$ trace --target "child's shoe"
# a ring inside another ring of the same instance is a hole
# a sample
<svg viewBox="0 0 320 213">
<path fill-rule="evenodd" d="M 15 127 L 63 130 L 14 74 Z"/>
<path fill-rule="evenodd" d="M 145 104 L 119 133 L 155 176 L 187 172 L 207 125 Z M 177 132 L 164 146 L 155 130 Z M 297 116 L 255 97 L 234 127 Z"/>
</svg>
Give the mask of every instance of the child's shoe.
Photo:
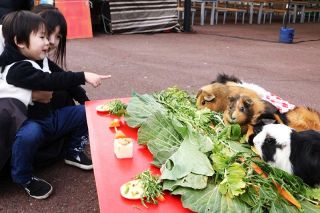
<svg viewBox="0 0 320 213">
<path fill-rule="evenodd" d="M 53 190 L 53 188 L 49 183 L 42 179 L 33 176 L 29 182 L 23 185 L 22 185 L 26 192 L 32 197 L 36 199 L 45 199 L 49 197 Z"/>
<path fill-rule="evenodd" d="M 70 155 L 66 157 L 64 161 L 65 161 L 66 164 L 74 166 L 84 170 L 89 170 L 93 169 L 92 162 L 86 155 L 84 152 L 80 152 L 76 157 Z"/>
</svg>

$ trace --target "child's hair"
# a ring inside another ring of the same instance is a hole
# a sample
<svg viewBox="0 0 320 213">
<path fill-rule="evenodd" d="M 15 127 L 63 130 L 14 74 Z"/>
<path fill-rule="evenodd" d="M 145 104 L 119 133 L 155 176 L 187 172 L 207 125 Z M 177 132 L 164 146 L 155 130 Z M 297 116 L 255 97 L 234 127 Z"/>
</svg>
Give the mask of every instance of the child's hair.
<svg viewBox="0 0 320 213">
<path fill-rule="evenodd" d="M 65 61 L 66 53 L 66 47 L 67 27 L 67 23 L 62 13 L 55 7 L 49 4 L 41 4 L 33 8 L 33 12 L 38 14 L 46 21 L 46 25 L 48 30 L 48 35 L 49 35 L 54 32 L 55 28 L 58 26 L 60 27 L 60 31 L 61 37 L 58 47 L 54 54 L 54 58 L 55 62 L 59 64 L 63 67 L 66 67 L 66 59 Z"/>
<path fill-rule="evenodd" d="M 27 47 L 29 47 L 30 41 L 30 37 L 31 33 L 36 33 L 41 29 L 45 29 L 46 32 L 46 23 L 44 19 L 40 17 L 40 16 L 28 11 L 15 11 L 17 12 L 12 12 L 5 16 L 2 26 L 3 35 L 5 42 L 6 46 L 8 44 L 12 46 L 17 49 L 18 49 L 16 43 L 25 43 Z"/>
</svg>

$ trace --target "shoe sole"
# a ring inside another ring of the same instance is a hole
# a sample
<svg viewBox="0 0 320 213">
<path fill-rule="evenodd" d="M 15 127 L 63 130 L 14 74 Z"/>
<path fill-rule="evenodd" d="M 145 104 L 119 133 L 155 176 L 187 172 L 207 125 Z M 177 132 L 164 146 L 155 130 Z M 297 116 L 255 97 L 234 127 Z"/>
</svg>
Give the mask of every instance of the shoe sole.
<svg viewBox="0 0 320 213">
<path fill-rule="evenodd" d="M 64 159 L 66 160 L 64 160 L 66 164 L 77 167 L 84 170 L 92 170 L 93 168 L 93 166 L 91 165 L 85 165 L 81 164 L 71 161 Z"/>
</svg>

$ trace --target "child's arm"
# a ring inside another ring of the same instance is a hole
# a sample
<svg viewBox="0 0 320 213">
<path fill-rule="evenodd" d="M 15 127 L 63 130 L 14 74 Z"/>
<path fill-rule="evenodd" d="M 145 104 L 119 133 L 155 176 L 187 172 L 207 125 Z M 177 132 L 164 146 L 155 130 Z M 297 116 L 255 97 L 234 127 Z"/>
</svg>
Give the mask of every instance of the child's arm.
<svg viewBox="0 0 320 213">
<path fill-rule="evenodd" d="M 86 92 L 81 86 L 77 86 L 69 89 L 67 91 L 72 99 L 73 99 L 79 103 L 83 105 L 86 102 L 84 101 L 89 101 L 89 99 L 86 94 Z M 48 58 L 48 62 L 50 70 L 51 70 L 55 72 L 64 72 L 64 70 L 59 66 L 55 63 L 49 59 Z"/>
<path fill-rule="evenodd" d="M 111 77 L 111 75 L 99 75 L 94 73 L 88 72 L 84 72 L 85 76 L 85 78 L 86 82 L 90 84 L 95 87 L 101 85 L 102 81 L 103 80 Z M 56 64 L 50 60 L 48 60 L 50 70 L 54 72 L 66 72 Z"/>
<path fill-rule="evenodd" d="M 14 85 L 14 86 L 32 90 L 44 90 L 51 91 L 60 90 L 64 90 L 84 84 L 87 82 L 96 87 L 101 84 L 102 79 L 108 78 L 111 76 L 103 76 L 92 73 L 76 72 L 54 72 L 50 73 L 44 72 L 33 67 L 31 63 L 27 61 L 20 61 L 13 65 L 9 70 L 7 76 L 7 82 Z"/>
<path fill-rule="evenodd" d="M 50 91 L 61 90 L 65 90 L 85 83 L 85 78 L 83 72 L 76 73 L 68 72 L 56 72 L 50 73 L 34 68 L 30 62 L 26 61 L 21 61 L 14 64 L 9 70 L 7 76 L 7 82 L 17 87 L 33 90 L 43 90 Z"/>
</svg>

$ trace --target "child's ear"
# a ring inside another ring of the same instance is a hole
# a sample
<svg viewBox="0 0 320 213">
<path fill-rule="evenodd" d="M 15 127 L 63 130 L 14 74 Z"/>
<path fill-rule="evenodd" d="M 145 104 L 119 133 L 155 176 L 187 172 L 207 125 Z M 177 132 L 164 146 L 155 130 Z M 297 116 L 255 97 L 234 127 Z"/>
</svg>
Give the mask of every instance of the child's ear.
<svg viewBox="0 0 320 213">
<path fill-rule="evenodd" d="M 15 35 L 14 40 L 14 41 L 18 48 L 22 49 L 26 47 L 25 43 L 18 43 Z"/>
</svg>

